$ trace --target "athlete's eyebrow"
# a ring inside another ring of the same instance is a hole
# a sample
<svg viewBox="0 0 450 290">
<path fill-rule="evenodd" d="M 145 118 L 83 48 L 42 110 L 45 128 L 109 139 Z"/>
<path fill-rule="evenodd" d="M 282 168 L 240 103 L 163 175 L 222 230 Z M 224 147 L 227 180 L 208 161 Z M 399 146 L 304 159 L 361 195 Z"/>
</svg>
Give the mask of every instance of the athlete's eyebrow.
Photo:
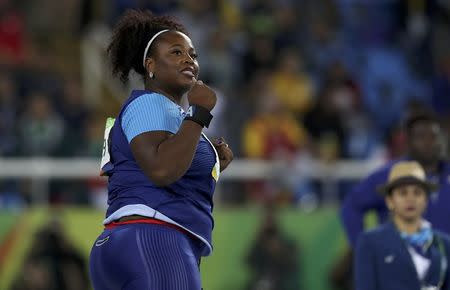
<svg viewBox="0 0 450 290">
<path fill-rule="evenodd" d="M 185 48 L 185 45 L 180 44 L 176 43 L 178 44 L 174 44 L 169 47 L 170 48 L 180 47 L 181 48 Z M 190 50 L 194 50 L 195 52 L 195 48 L 191 46 L 189 46 L 189 47 Z"/>
</svg>

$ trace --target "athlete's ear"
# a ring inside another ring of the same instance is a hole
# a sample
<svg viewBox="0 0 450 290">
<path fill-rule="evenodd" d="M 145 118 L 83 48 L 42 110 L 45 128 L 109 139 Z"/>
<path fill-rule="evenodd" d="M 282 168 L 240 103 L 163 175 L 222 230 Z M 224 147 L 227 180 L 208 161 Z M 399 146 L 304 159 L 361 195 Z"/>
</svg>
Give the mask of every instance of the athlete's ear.
<svg viewBox="0 0 450 290">
<path fill-rule="evenodd" d="M 154 74 L 155 72 L 155 62 L 154 58 L 150 57 L 148 57 L 147 59 L 146 57 L 145 63 L 145 67 L 148 73 L 150 73 L 150 72 Z"/>
</svg>

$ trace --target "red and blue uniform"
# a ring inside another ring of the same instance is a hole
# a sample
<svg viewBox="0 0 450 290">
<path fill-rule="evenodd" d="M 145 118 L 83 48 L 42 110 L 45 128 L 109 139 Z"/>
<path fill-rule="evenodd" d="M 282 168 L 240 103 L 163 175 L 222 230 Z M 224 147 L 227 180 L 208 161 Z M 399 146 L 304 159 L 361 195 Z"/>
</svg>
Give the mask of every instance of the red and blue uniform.
<svg viewBox="0 0 450 290">
<path fill-rule="evenodd" d="M 213 205 L 213 194 L 220 170 L 217 153 L 209 140 L 202 133 L 191 166 L 181 178 L 169 185 L 162 187 L 154 185 L 141 169 L 134 158 L 129 143 L 139 134 L 152 131 L 165 131 L 176 134 L 185 116 L 183 109 L 164 96 L 150 91 L 134 90 L 124 104 L 108 135 L 106 150 L 109 157 L 104 163 L 103 172 L 109 176 L 108 189 L 108 207 L 104 223 L 106 228 L 93 245 L 90 260 L 91 276 L 96 290 L 107 289 L 201 289 L 198 265 L 201 256 L 208 256 L 212 252 L 211 235 L 214 224 L 212 215 Z M 121 223 L 115 222 L 124 216 L 139 215 L 149 219 Z"/>
</svg>

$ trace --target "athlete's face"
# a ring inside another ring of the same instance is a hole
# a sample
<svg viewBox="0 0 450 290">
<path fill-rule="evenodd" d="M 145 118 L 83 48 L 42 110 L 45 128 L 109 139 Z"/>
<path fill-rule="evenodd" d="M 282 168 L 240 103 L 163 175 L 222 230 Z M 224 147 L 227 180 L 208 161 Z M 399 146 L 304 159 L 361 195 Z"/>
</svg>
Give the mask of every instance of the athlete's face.
<svg viewBox="0 0 450 290">
<path fill-rule="evenodd" d="M 413 184 L 407 184 L 403 185 L 399 185 L 392 190 L 391 194 L 386 197 L 386 203 L 394 217 L 402 220 L 406 222 L 411 222 L 421 218 L 426 208 L 427 204 L 427 194 L 423 187 L 419 185 Z"/>
<path fill-rule="evenodd" d="M 198 77 L 199 71 L 199 67 L 196 53 L 190 38 L 180 32 L 170 31 L 160 35 L 156 43 L 151 57 L 153 60 L 150 65 L 151 70 L 155 76 L 153 81 L 165 91 L 187 92 L 193 85 Z"/>
</svg>

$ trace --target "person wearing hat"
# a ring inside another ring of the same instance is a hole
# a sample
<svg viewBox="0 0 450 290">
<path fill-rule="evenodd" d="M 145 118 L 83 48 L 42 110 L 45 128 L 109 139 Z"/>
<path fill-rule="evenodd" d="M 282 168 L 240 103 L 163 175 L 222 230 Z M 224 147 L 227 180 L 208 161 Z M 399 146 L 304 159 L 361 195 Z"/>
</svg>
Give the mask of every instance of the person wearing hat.
<svg viewBox="0 0 450 290">
<path fill-rule="evenodd" d="M 387 182 L 376 189 L 383 196 L 387 207 L 390 212 L 390 219 L 386 223 L 360 235 L 357 241 L 354 260 L 354 281 L 356 290 L 415 290 L 450 289 L 450 272 L 448 264 L 450 260 L 450 240 L 447 235 L 433 229 L 430 223 L 423 218 L 428 202 L 431 193 L 437 189 L 437 184 L 427 181 L 425 172 L 422 166 L 416 161 L 402 161 L 395 164 L 390 170 Z"/>
<path fill-rule="evenodd" d="M 389 211 L 381 195 L 376 192 L 377 185 L 387 182 L 390 170 L 396 163 L 408 160 L 413 160 L 419 162 L 425 171 L 427 180 L 439 184 L 439 189 L 429 194 L 427 209 L 423 217 L 433 224 L 433 228 L 450 235 L 450 163 L 445 156 L 445 133 L 434 113 L 425 109 L 410 114 L 404 121 L 403 128 L 406 134 L 407 151 L 404 157 L 389 162 L 379 168 L 357 183 L 345 197 L 341 205 L 340 218 L 350 246 L 331 269 L 330 276 L 332 283 L 340 289 L 350 288 L 352 280 L 353 251 L 359 236 L 364 230 L 364 219 L 367 213 L 375 213 L 380 224 L 385 222 L 389 216 Z"/>
<path fill-rule="evenodd" d="M 386 183 L 390 171 L 393 165 L 399 162 L 407 160 L 413 160 L 419 162 L 424 169 L 426 173 L 427 180 L 439 184 L 439 189 L 431 193 L 427 210 L 424 214 L 425 218 L 431 222 L 435 228 L 450 235 L 450 163 L 443 154 L 445 145 L 445 135 L 439 122 L 432 112 L 424 111 L 411 114 L 404 122 L 404 128 L 407 140 L 408 151 L 404 157 L 390 162 L 378 169 L 362 180 L 346 195 L 341 207 L 340 213 L 343 226 L 348 238 L 351 247 L 354 247 L 359 234 L 363 232 L 364 228 L 364 218 L 367 213 L 371 211 L 375 212 L 380 222 L 386 221 L 389 212 L 382 197 L 377 193 L 376 188 L 379 184 Z"/>
</svg>

